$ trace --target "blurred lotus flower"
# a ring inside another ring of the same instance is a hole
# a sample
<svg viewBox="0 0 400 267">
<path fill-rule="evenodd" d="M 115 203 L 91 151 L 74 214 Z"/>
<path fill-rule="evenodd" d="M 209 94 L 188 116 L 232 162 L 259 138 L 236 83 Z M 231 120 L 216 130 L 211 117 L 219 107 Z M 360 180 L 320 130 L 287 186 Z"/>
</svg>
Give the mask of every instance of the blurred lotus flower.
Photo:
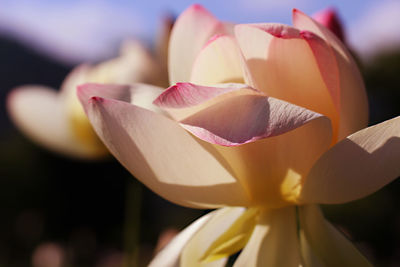
<svg viewBox="0 0 400 267">
<path fill-rule="evenodd" d="M 149 266 L 224 266 L 229 256 L 242 250 L 234 266 L 370 266 L 368 262 L 347 239 L 325 220 L 317 204 L 337 204 L 359 199 L 376 191 L 396 178 L 400 173 L 400 117 L 366 128 L 368 113 L 367 99 L 359 72 L 344 45 L 327 29 L 298 10 L 293 11 L 294 27 L 278 24 L 254 24 L 233 26 L 219 21 L 199 5 L 194 5 L 179 17 L 172 31 L 169 50 L 169 75 L 171 83 L 179 82 L 165 91 L 157 87 L 141 84 L 122 86 L 87 84 L 78 88 L 78 95 L 96 132 L 113 155 L 137 178 L 159 195 L 177 204 L 194 208 L 220 208 L 199 219 L 174 238 L 170 244 L 158 254 Z"/>
<path fill-rule="evenodd" d="M 94 65 L 82 65 L 75 68 L 64 81 L 59 92 L 44 86 L 28 85 L 20 87 L 12 91 L 8 99 L 8 109 L 12 119 L 21 130 L 36 142 L 49 149 L 65 155 L 81 158 L 100 158 L 109 154 L 94 132 L 76 96 L 76 86 L 87 82 L 131 84 L 135 82 L 142 82 L 164 86 L 168 85 L 167 74 L 162 52 L 157 52 L 157 57 L 152 55 L 143 45 L 136 41 L 127 41 L 122 45 L 119 57 Z M 166 43 L 169 31 L 161 33 Z"/>
<path fill-rule="evenodd" d="M 341 21 L 336 10 L 333 8 L 327 8 L 316 13 L 312 16 L 314 20 L 315 20 L 324 26 L 329 29 L 344 43 L 345 43 L 345 36 L 342 22 Z"/>
<path fill-rule="evenodd" d="M 66 265 L 66 253 L 64 249 L 59 245 L 55 243 L 52 243 L 48 242 L 50 243 L 45 243 L 41 244 L 36 248 L 35 249 L 32 255 L 32 266 L 35 267 L 61 267 Z"/>
</svg>

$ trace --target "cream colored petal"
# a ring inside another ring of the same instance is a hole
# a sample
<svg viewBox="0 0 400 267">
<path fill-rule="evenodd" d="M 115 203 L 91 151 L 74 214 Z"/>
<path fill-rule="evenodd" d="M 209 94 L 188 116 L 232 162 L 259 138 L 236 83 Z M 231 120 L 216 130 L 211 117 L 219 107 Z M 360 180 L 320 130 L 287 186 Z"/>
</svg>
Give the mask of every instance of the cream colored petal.
<svg viewBox="0 0 400 267">
<path fill-rule="evenodd" d="M 306 260 L 307 266 L 338 266 L 349 267 L 358 266 L 362 267 L 367 266 L 372 266 L 364 256 L 356 249 L 352 243 L 348 240 L 328 222 L 324 218 L 321 211 L 317 205 L 307 205 L 299 207 L 300 229 L 300 236 L 303 244 L 307 243 L 308 247 L 308 250 L 303 250 L 303 256 Z M 313 261 L 309 260 L 313 257 Z"/>
<path fill-rule="evenodd" d="M 192 66 L 198 53 L 211 37 L 216 34 L 223 34 L 227 32 L 226 26 L 212 15 L 211 13 L 201 6 L 196 3 L 184 11 L 178 18 L 172 30 L 169 45 L 169 52 L 168 67 L 170 84 L 174 84 L 178 82 L 189 82 L 191 73 Z"/>
<path fill-rule="evenodd" d="M 221 159 L 210 145 L 195 139 L 175 122 L 162 115 L 125 102 L 96 97 L 86 100 L 82 99 L 82 103 L 87 111 L 89 118 L 97 133 L 111 152 L 133 175 L 158 194 L 173 202 L 186 206 L 195 207 L 219 207 L 225 205 L 247 205 L 247 198 L 242 187 L 230 171 L 229 166 Z"/>
<path fill-rule="evenodd" d="M 216 212 L 211 212 L 205 215 L 198 219 L 187 227 L 177 235 L 174 239 L 170 241 L 168 245 L 159 252 L 148 265 L 150 267 L 180 267 L 180 258 L 182 251 L 186 245 L 197 232 L 214 216 Z"/>
<path fill-rule="evenodd" d="M 224 35 L 220 35 L 209 41 L 205 47 L 200 52 L 194 62 L 191 74 L 190 82 L 201 85 L 212 85 L 220 83 L 229 83 L 227 82 L 244 83 L 243 74 L 240 60 L 240 52 L 236 42 L 232 36 Z"/>
<path fill-rule="evenodd" d="M 351 55 L 343 43 L 329 30 L 311 18 L 300 11 L 295 9 L 293 12 L 293 25 L 301 30 L 307 30 L 313 32 L 318 35 L 329 43 L 333 49 L 338 66 L 341 92 L 340 93 L 340 101 L 341 105 L 340 112 L 339 140 L 344 138 L 350 134 L 367 126 L 368 120 L 368 101 L 363 81 L 361 75 L 355 62 Z"/>
<path fill-rule="evenodd" d="M 220 266 L 224 266 L 228 258 L 222 258 L 222 259 L 210 262 L 206 262 L 200 261 L 206 251 L 217 238 L 229 229 L 234 222 L 245 212 L 246 208 L 224 208 L 216 211 L 209 221 L 197 232 L 187 244 L 182 252 L 180 263 L 180 266 L 184 267 L 188 266 L 193 267 L 201 266 L 202 267 Z"/>
<path fill-rule="evenodd" d="M 278 24 L 251 24 L 247 25 L 236 25 L 235 34 L 244 57 L 247 71 L 247 81 L 251 86 L 264 92 L 269 96 L 284 100 L 322 114 L 331 119 L 333 130 L 333 141 L 337 138 L 339 123 L 339 114 L 337 108 L 337 97 L 332 97 L 337 90 L 336 79 L 337 67 L 329 47 L 323 40 L 309 34 L 303 33 L 289 26 Z"/>
<path fill-rule="evenodd" d="M 300 252 L 299 241 L 297 235 L 297 224 L 295 207 L 292 206 L 281 209 L 267 211 L 261 214 L 259 223 L 257 224 L 249 241 L 246 246 L 240 254 L 233 267 L 252 267 L 275 266 L 302 266 L 302 261 Z"/>
<path fill-rule="evenodd" d="M 280 135 L 256 141 L 239 146 L 229 147 L 216 145 L 214 146 L 226 160 L 232 168 L 234 174 L 241 182 L 246 189 L 250 197 L 253 205 L 259 205 L 276 208 L 297 203 L 299 194 L 301 191 L 303 180 L 319 157 L 328 149 L 331 141 L 331 130 L 329 120 L 325 117 L 321 117 L 307 123 L 304 125 L 293 130 Z"/>
<path fill-rule="evenodd" d="M 105 151 L 99 151 L 89 146 L 82 145 L 75 137 L 70 126 L 69 119 L 66 113 L 64 103 L 57 92 L 50 88 L 39 86 L 25 86 L 13 90 L 10 94 L 7 101 L 7 107 L 13 121 L 22 131 L 34 141 L 50 150 L 69 156 L 87 159 L 100 157 L 105 155 Z"/>
<path fill-rule="evenodd" d="M 330 203 L 328 204 L 349 202 L 366 196 L 373 193 L 392 181 L 400 175 L 400 116 L 357 132 L 343 140 L 334 146 L 328 151 L 316 162 L 305 181 L 301 197 L 301 202 L 306 203 Z"/>
</svg>

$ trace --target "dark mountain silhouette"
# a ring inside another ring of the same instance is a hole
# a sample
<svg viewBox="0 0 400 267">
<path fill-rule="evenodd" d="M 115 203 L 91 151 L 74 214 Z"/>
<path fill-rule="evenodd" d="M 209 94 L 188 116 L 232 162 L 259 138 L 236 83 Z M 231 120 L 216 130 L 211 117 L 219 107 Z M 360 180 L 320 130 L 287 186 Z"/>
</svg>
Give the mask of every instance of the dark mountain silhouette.
<svg viewBox="0 0 400 267">
<path fill-rule="evenodd" d="M 70 70 L 70 67 L 65 66 L 55 61 L 50 58 L 40 54 L 31 49 L 26 45 L 5 36 L 0 36 L 0 102 L 0 132 L 11 127 L 10 121 L 5 108 L 7 94 L 15 87 L 27 84 L 40 84 L 58 88 L 61 83 Z"/>
</svg>

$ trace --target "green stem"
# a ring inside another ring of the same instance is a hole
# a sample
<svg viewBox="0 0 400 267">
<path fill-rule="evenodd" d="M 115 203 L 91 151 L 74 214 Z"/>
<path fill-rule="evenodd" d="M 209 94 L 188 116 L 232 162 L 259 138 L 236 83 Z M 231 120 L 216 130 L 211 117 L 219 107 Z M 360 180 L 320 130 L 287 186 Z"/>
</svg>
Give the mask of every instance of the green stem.
<svg viewBox="0 0 400 267">
<path fill-rule="evenodd" d="M 125 214 L 124 237 L 124 245 L 125 249 L 123 266 L 126 267 L 137 267 L 139 264 L 139 246 L 140 224 L 141 205 L 142 195 L 142 185 L 135 179 L 129 179 L 128 181 L 126 193 Z"/>
</svg>

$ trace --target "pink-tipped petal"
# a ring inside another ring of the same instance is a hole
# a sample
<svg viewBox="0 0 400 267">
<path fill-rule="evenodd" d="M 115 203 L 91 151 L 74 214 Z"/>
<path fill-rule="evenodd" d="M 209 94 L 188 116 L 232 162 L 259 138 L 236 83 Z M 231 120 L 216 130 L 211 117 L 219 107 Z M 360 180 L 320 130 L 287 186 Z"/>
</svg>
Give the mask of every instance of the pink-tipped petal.
<svg viewBox="0 0 400 267">
<path fill-rule="evenodd" d="M 172 30 L 169 45 L 169 55 L 168 64 L 170 85 L 179 82 L 189 82 L 191 73 L 192 66 L 198 54 L 202 48 L 213 35 L 218 34 L 225 34 L 229 30 L 224 24 L 214 17 L 211 13 L 201 6 L 197 4 L 190 7 L 179 16 Z"/>
<path fill-rule="evenodd" d="M 261 95 L 240 95 L 227 98 L 209 107 L 204 109 L 181 121 L 183 127 L 202 140 L 215 144 L 227 146 L 236 146 L 266 138 L 276 136 L 295 129 L 315 119 L 321 118 L 321 115 L 277 99 L 272 98 Z"/>
<path fill-rule="evenodd" d="M 225 266 L 228 258 L 222 258 L 222 259 L 210 262 L 202 262 L 201 260 L 207 250 L 213 243 L 220 236 L 231 227 L 234 222 L 246 211 L 246 209 L 237 207 L 233 208 L 229 207 L 230 208 L 223 208 L 212 212 L 212 217 L 203 225 L 201 229 L 194 234 L 183 250 L 180 261 L 180 266 L 207 267 L 214 267 Z"/>
<path fill-rule="evenodd" d="M 355 248 L 353 244 L 327 221 L 325 220 L 319 207 L 315 205 L 305 205 L 299 207 L 300 231 L 300 237 L 303 257 L 305 261 L 306 266 L 312 266 L 311 261 L 315 263 L 315 260 L 321 264 L 315 266 L 344 266 L 348 267 L 357 266 L 363 266 L 368 267 L 372 266 L 364 256 Z"/>
<path fill-rule="evenodd" d="M 240 58 L 241 54 L 234 38 L 228 35 L 218 35 L 207 44 L 200 52 L 194 62 L 191 74 L 190 82 L 203 85 L 215 85 L 213 84 L 232 82 L 243 83 L 243 75 Z"/>
<path fill-rule="evenodd" d="M 263 212 L 260 216 L 259 222 L 256 226 L 250 239 L 236 261 L 233 267 L 248 267 L 271 266 L 302 266 L 299 242 L 297 235 L 296 212 L 294 206 L 281 209 L 273 210 Z"/>
<path fill-rule="evenodd" d="M 180 259 L 182 251 L 186 245 L 192 238 L 217 212 L 212 212 L 201 217 L 191 224 L 181 232 L 165 247 L 155 256 L 148 266 L 151 267 L 180 267 Z"/>
<path fill-rule="evenodd" d="M 324 203 L 328 204 L 343 203 L 355 200 L 366 196 L 373 193 L 400 176 L 400 116 L 392 119 L 368 128 L 361 130 L 346 138 L 334 146 L 328 151 L 318 160 L 305 181 L 301 197 L 303 203 Z"/>
<path fill-rule="evenodd" d="M 329 30 L 311 18 L 300 11 L 295 9 L 293 12 L 293 23 L 295 27 L 305 31 L 310 31 L 316 34 L 325 40 L 333 49 L 339 69 L 340 90 L 340 115 L 339 140 L 344 138 L 348 135 L 353 133 L 367 126 L 368 118 L 368 101 L 363 81 L 361 75 L 355 62 L 351 55 L 343 43 Z"/>
<path fill-rule="evenodd" d="M 284 100 L 322 114 L 330 118 L 332 123 L 334 138 L 337 136 L 339 121 L 338 111 L 335 106 L 335 102 L 330 91 L 335 91 L 335 72 L 336 64 L 320 70 L 320 65 L 333 62 L 330 52 L 325 50 L 330 48 L 321 40 L 304 32 L 302 33 L 296 29 L 285 25 L 277 24 L 250 24 L 248 25 L 237 25 L 235 28 L 235 34 L 244 57 L 246 66 L 246 77 L 247 81 L 251 86 L 264 92 L 269 96 Z M 324 57 L 317 60 L 315 56 Z"/>
<path fill-rule="evenodd" d="M 111 152 L 133 175 L 158 194 L 171 201 L 185 206 L 201 208 L 209 208 L 227 205 L 248 205 L 247 198 L 242 187 L 216 152 L 211 146 L 197 141 L 177 123 L 160 114 L 125 102 L 97 97 L 82 103 L 87 111 L 88 116 L 98 135 Z"/>
<path fill-rule="evenodd" d="M 345 37 L 342 23 L 338 15 L 338 13 L 335 9 L 331 7 L 320 11 L 312 15 L 312 18 L 316 21 L 330 30 L 344 43 L 345 41 Z"/>
<path fill-rule="evenodd" d="M 50 88 L 39 86 L 25 86 L 13 90 L 10 94 L 7 100 L 7 107 L 11 117 L 14 122 L 24 133 L 35 141 L 50 150 L 65 155 L 84 159 L 97 158 L 105 155 L 89 146 L 82 145 L 74 136 L 69 124 L 68 118 L 63 101 L 58 94 L 58 92 Z"/>
</svg>

